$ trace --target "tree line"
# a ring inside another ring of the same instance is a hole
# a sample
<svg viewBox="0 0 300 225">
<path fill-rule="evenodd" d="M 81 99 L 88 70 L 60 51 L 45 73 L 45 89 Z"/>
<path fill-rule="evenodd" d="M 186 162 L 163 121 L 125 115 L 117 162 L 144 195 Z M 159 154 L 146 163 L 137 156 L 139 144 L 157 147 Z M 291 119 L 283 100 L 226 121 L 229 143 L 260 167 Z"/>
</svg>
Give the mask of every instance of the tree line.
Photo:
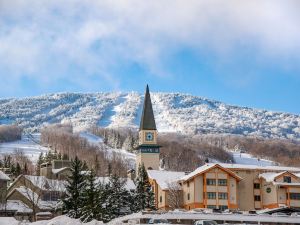
<svg viewBox="0 0 300 225">
<path fill-rule="evenodd" d="M 154 194 L 150 185 L 144 165 L 140 165 L 138 172 L 138 175 L 135 181 L 136 187 L 134 190 L 130 190 L 126 189 L 126 179 L 120 177 L 114 173 L 111 174 L 107 177 L 108 181 L 100 180 L 96 176 L 94 170 L 85 171 L 84 163 L 76 157 L 71 164 L 71 175 L 68 177 L 66 185 L 66 196 L 62 200 L 62 212 L 70 217 L 79 219 L 83 222 L 88 222 L 94 219 L 105 222 L 109 221 L 120 216 L 146 209 L 155 209 Z"/>
<path fill-rule="evenodd" d="M 71 125 L 56 125 L 58 124 L 46 127 L 41 130 L 41 140 L 42 144 L 51 148 L 55 152 L 71 160 L 76 156 L 86 163 L 90 169 L 93 169 L 98 176 L 103 176 L 107 175 L 109 169 L 114 173 L 119 176 L 123 177 L 127 176 L 127 172 L 129 168 L 129 162 L 125 159 L 119 154 L 115 153 L 111 154 L 107 151 L 106 146 L 102 145 L 97 145 L 99 146 L 89 144 L 87 140 L 81 137 L 77 134 L 73 133 L 73 129 Z"/>
<path fill-rule="evenodd" d="M 15 125 L 0 125 L 0 142 L 8 142 L 18 140 L 20 140 L 22 135 L 22 128 L 19 127 Z"/>
</svg>

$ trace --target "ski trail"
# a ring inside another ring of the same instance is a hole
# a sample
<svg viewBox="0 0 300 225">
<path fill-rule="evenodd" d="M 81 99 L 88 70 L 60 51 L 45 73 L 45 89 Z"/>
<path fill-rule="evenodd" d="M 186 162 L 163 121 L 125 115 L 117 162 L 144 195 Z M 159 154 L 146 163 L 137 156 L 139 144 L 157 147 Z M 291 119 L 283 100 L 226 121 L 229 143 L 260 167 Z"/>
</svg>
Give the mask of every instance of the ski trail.
<svg viewBox="0 0 300 225">
<path fill-rule="evenodd" d="M 127 99 L 123 96 L 125 95 L 119 95 L 115 101 L 107 107 L 103 114 L 98 123 L 99 126 L 104 127 L 108 127 L 112 122 L 112 118 L 116 113 L 115 107 L 117 106 L 126 100 Z"/>
</svg>

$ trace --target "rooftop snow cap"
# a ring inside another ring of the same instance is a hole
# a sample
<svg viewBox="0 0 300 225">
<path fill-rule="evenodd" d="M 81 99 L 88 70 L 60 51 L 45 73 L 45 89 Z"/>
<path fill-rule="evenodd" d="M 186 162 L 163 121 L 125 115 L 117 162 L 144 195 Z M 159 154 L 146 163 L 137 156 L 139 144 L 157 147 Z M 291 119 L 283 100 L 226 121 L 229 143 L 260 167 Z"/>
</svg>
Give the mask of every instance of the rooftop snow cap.
<svg viewBox="0 0 300 225">
<path fill-rule="evenodd" d="M 152 106 L 149 89 L 148 84 L 146 87 L 146 91 L 144 101 L 143 110 L 140 125 L 140 130 L 156 130 L 156 126 Z"/>
</svg>

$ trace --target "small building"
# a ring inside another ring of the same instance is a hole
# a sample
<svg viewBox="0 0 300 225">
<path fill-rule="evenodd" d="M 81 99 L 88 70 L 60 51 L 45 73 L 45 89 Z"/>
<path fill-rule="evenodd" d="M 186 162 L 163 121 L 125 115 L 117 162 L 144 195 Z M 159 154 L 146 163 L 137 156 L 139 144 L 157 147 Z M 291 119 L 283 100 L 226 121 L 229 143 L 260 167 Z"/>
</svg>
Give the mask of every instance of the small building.
<svg viewBox="0 0 300 225">
<path fill-rule="evenodd" d="M 49 179 L 65 180 L 70 174 L 71 169 L 70 171 L 71 161 L 69 160 L 52 160 L 52 162 L 50 163 L 43 163 L 40 168 L 40 175 L 43 176 L 44 176 Z"/>
<path fill-rule="evenodd" d="M 18 201 L 22 202 L 22 204 L 26 206 L 33 211 L 30 216 L 30 220 L 37 212 L 51 212 L 54 216 L 55 212 L 55 209 L 57 205 L 59 199 L 64 195 L 65 191 L 65 181 L 49 179 L 43 176 L 20 175 L 11 185 L 8 190 L 7 199 L 9 201 Z"/>
<path fill-rule="evenodd" d="M 0 171 L 0 204 L 1 204 L 5 203 L 6 199 L 8 184 L 8 183 L 10 180 L 10 179 L 4 172 Z"/>
<path fill-rule="evenodd" d="M 164 209 L 166 210 L 174 208 L 176 204 L 180 206 L 181 207 L 183 207 L 183 194 L 181 184 L 176 182 L 186 174 L 183 172 L 168 171 L 156 170 L 147 170 L 149 181 L 152 187 L 152 189 L 155 195 L 155 200 L 156 208 L 159 209 Z M 173 202 L 176 201 L 176 203 Z"/>
</svg>

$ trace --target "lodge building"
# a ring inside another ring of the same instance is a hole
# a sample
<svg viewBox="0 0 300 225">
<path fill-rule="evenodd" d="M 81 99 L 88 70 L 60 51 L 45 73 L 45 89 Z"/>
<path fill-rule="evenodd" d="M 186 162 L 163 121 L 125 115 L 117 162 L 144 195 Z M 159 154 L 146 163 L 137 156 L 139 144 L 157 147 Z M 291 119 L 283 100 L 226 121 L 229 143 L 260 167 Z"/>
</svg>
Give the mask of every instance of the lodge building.
<svg viewBox="0 0 300 225">
<path fill-rule="evenodd" d="M 296 208 L 300 208 L 300 168 L 273 166 L 241 165 L 241 164 L 208 163 L 198 168 L 190 173 L 160 170 L 159 165 L 159 161 L 160 147 L 157 143 L 157 132 L 148 84 L 147 84 L 142 115 L 139 132 L 139 148 L 136 160 L 136 168 L 142 163 L 146 167 L 150 183 L 155 194 L 155 200 L 157 209 L 163 209 L 167 210 L 172 208 L 170 191 L 174 192 L 174 183 L 177 187 L 176 191 L 180 208 L 184 208 L 188 210 L 199 208 L 216 208 L 221 210 L 230 209 L 234 210 L 237 209 L 245 211 L 252 210 L 279 208 L 283 206 Z"/>
</svg>

